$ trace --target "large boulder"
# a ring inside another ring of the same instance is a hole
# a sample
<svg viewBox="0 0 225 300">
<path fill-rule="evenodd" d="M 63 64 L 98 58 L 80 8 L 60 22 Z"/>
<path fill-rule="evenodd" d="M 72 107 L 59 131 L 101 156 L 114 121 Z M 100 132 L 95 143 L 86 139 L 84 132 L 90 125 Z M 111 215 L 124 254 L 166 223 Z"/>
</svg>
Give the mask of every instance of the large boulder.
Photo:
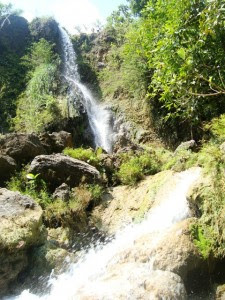
<svg viewBox="0 0 225 300">
<path fill-rule="evenodd" d="M 0 182 L 3 181 L 8 180 L 13 173 L 16 169 L 16 163 L 14 159 L 6 155 L 1 155 L 0 153 Z"/>
<path fill-rule="evenodd" d="M 81 182 L 92 183 L 100 180 L 100 174 L 98 170 L 94 167 L 82 161 L 60 154 L 51 155 L 42 155 L 35 157 L 31 164 L 29 171 L 34 174 L 40 174 L 39 176 L 44 180 L 52 187 L 56 187 L 64 183 L 68 184 L 70 187 L 74 187 L 80 184 Z"/>
<path fill-rule="evenodd" d="M 119 186 L 113 187 L 108 189 L 106 193 L 103 195 L 101 203 L 95 207 L 92 213 L 92 218 L 95 220 L 100 220 L 101 227 L 110 234 L 114 234 L 126 225 L 130 224 L 133 222 L 139 222 L 144 219 L 145 216 L 153 205 L 160 197 L 157 196 L 161 190 L 168 189 L 173 185 L 176 176 L 174 172 L 170 171 L 163 171 L 153 176 L 149 176 L 134 186 Z"/>
<path fill-rule="evenodd" d="M 59 132 L 48 133 L 46 132 L 39 135 L 39 140 L 40 138 L 41 143 L 45 149 L 48 154 L 61 152 L 64 148 L 69 147 L 73 147 L 72 134 L 65 131 L 61 131 Z"/>
<path fill-rule="evenodd" d="M 120 300 L 127 299 L 141 299 L 146 300 L 150 299 L 155 300 L 163 299 L 178 300 L 176 299 L 187 300 L 187 294 L 181 278 L 175 274 L 167 271 L 151 270 L 148 265 L 137 263 L 129 263 L 124 265 L 122 264 L 116 265 L 101 276 L 97 276 L 91 280 L 88 286 L 78 288 L 75 295 L 80 299 L 101 300 L 111 300 L 116 299 Z"/>
<path fill-rule="evenodd" d="M 21 163 L 23 162 L 27 162 L 32 159 L 37 155 L 46 154 L 46 151 L 40 141 L 37 135 L 33 134 L 12 133 L 10 134 L 4 135 L 4 136 L 0 138 L 0 153 L 4 155 L 8 155 L 15 159 L 16 161 Z"/>
<path fill-rule="evenodd" d="M 199 252 L 193 243 L 190 233 L 190 227 L 194 220 L 195 219 L 187 219 L 175 225 L 168 231 L 162 235 L 158 235 L 159 240 L 153 235 L 144 235 L 137 240 L 136 241 L 134 249 L 128 254 L 128 252 L 121 257 L 126 257 L 126 259 L 137 261 L 143 262 L 147 262 L 151 256 L 152 261 L 152 265 L 154 269 L 156 269 L 173 272 L 177 274 L 189 285 L 191 280 L 194 280 L 194 273 L 198 273 L 200 281 L 200 275 L 203 275 L 205 265 L 203 260 Z M 196 285 L 193 281 L 191 285 Z"/>
<path fill-rule="evenodd" d="M 22 195 L 18 192 L 13 192 L 6 189 L 0 189 L 0 248 L 0 294 L 4 294 L 8 290 L 10 283 L 16 279 L 19 273 L 27 267 L 28 261 L 28 251 L 33 247 L 42 244 L 46 238 L 46 232 L 42 224 L 42 210 L 30 197 Z"/>
</svg>

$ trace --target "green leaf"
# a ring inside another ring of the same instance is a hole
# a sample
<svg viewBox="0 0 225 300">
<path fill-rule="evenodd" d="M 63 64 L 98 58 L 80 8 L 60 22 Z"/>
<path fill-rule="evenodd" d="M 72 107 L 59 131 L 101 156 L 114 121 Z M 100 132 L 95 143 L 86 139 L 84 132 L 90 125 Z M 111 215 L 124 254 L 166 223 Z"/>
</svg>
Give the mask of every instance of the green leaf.
<svg viewBox="0 0 225 300">
<path fill-rule="evenodd" d="M 186 57 L 186 53 L 184 48 L 180 48 L 177 52 L 178 56 L 179 55 L 184 61 Z"/>
<path fill-rule="evenodd" d="M 40 174 L 33 175 L 35 174 L 30 173 L 26 175 L 26 178 L 30 180 L 35 180 L 39 175 Z"/>
</svg>

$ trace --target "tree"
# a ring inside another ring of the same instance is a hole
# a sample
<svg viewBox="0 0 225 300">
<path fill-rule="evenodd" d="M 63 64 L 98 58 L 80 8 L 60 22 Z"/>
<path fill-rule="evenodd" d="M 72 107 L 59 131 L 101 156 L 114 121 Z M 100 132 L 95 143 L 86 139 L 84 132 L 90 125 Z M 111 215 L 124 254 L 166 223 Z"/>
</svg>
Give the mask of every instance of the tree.
<svg viewBox="0 0 225 300">
<path fill-rule="evenodd" d="M 141 11 L 144 9 L 147 4 L 149 0 L 127 0 L 130 4 L 130 6 L 131 10 L 134 15 L 139 16 L 141 15 Z"/>
<path fill-rule="evenodd" d="M 21 13 L 21 12 L 22 11 L 18 10 L 13 9 L 13 8 L 12 4 L 4 4 L 0 2 L 0 31 L 1 29 L 6 23 L 9 24 L 10 24 L 9 16 L 10 17 L 12 15 L 17 15 Z"/>
</svg>

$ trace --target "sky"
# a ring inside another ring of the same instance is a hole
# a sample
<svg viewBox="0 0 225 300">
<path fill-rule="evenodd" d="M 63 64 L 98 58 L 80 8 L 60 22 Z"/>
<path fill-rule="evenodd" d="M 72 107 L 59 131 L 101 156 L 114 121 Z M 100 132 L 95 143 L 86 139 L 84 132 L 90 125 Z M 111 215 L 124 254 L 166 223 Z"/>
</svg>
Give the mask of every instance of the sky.
<svg viewBox="0 0 225 300">
<path fill-rule="evenodd" d="M 75 33 L 75 27 L 79 26 L 83 28 L 83 24 L 90 29 L 95 24 L 97 20 L 104 24 L 106 19 L 111 13 L 114 10 L 121 4 L 127 4 L 127 0 L 0 0 L 0 2 L 7 3 L 12 3 L 16 9 L 17 8 L 22 9 L 24 17 L 30 21 L 35 17 L 40 16 L 53 16 L 60 24 L 68 29 L 71 33 Z"/>
</svg>

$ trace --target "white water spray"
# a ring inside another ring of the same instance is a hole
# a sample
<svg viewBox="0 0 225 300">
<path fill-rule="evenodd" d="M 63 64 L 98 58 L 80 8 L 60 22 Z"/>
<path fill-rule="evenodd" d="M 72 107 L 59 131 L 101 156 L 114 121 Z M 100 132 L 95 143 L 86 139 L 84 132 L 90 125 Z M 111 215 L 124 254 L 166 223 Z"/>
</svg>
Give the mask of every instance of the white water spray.
<svg viewBox="0 0 225 300">
<path fill-rule="evenodd" d="M 37 296 L 25 291 L 19 296 L 13 299 L 20 300 L 79 300 L 84 299 L 99 300 L 105 299 L 110 300 L 119 299 L 113 296 L 114 291 L 122 291 L 126 297 L 120 299 L 142 299 L 139 294 L 136 298 L 135 294 L 136 281 L 138 281 L 139 287 L 143 284 L 141 274 L 151 277 L 152 263 L 155 257 L 149 257 L 149 261 L 141 265 L 135 262 L 127 260 L 128 254 L 132 252 L 135 247 L 135 243 L 142 237 L 147 235 L 152 236 L 152 240 L 151 245 L 148 245 L 148 249 L 154 248 L 155 244 L 160 241 L 168 229 L 173 225 L 191 216 L 186 197 L 186 195 L 190 187 L 199 177 L 201 172 L 200 168 L 194 168 L 175 175 L 174 184 L 167 193 L 160 195 L 160 200 L 158 205 L 152 208 L 144 221 L 139 224 L 130 225 L 118 232 L 114 240 L 102 247 L 90 249 L 79 262 L 70 266 L 70 270 L 55 279 L 51 280 L 52 287 L 50 293 L 44 296 Z M 116 269 L 119 265 L 119 271 L 112 273 L 111 271 Z"/>
<path fill-rule="evenodd" d="M 112 127 L 113 119 L 112 114 L 108 108 L 102 105 L 97 103 L 90 91 L 85 85 L 81 83 L 80 77 L 78 71 L 78 67 L 76 61 L 76 55 L 71 41 L 69 36 L 66 31 L 62 28 L 60 28 L 61 38 L 62 42 L 63 56 L 64 63 L 63 74 L 69 86 L 68 97 L 68 105 L 69 117 L 72 113 L 73 108 L 81 102 L 87 113 L 89 121 L 90 126 L 94 137 L 95 147 L 101 147 L 105 150 L 110 153 L 112 152 L 113 140 L 113 131 Z"/>
</svg>

